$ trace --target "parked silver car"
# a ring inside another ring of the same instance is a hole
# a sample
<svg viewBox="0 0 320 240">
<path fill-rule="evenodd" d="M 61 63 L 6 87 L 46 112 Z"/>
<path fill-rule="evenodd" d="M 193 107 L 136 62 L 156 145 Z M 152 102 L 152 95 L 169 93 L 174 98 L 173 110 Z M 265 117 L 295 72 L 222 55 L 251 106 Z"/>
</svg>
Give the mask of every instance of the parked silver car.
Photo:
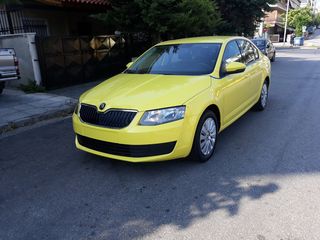
<svg viewBox="0 0 320 240">
<path fill-rule="evenodd" d="M 1 94 L 5 86 L 5 82 L 8 81 L 16 80 L 20 78 L 19 66 L 17 57 L 16 56 L 14 49 L 10 48 L 1 48 L 0 51 L 0 94 Z"/>
<path fill-rule="evenodd" d="M 252 41 L 259 49 L 262 52 L 269 58 L 271 62 L 274 62 L 276 57 L 276 50 L 274 46 L 270 40 L 263 38 L 255 38 L 257 39 L 252 39 Z"/>
</svg>

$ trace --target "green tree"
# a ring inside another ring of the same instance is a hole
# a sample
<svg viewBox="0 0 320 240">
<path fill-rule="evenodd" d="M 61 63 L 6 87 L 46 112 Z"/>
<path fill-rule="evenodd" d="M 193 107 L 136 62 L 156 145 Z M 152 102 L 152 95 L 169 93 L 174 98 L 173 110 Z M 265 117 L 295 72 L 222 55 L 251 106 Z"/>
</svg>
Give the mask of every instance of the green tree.
<svg viewBox="0 0 320 240">
<path fill-rule="evenodd" d="M 305 8 L 301 8 L 290 10 L 288 14 L 288 25 L 291 27 L 295 28 L 295 34 L 298 36 L 302 36 L 302 27 L 305 26 L 311 25 L 313 21 L 313 17 L 311 8 L 307 7 Z"/>
<path fill-rule="evenodd" d="M 313 19 L 313 23 L 315 26 L 319 26 L 320 24 L 320 13 L 318 13 L 314 15 Z"/>
<path fill-rule="evenodd" d="M 221 15 L 225 23 L 221 25 L 220 30 L 219 28 L 221 34 L 235 34 L 239 35 L 243 34 L 246 36 L 252 36 L 256 28 L 257 22 L 258 24 L 265 15 L 264 11 L 270 11 L 270 7 L 269 4 L 273 4 L 277 1 L 273 0 L 245 0 L 247 1 L 239 0 L 216 0 L 221 13 Z"/>
<path fill-rule="evenodd" d="M 219 25 L 222 21 L 220 15 L 216 2 L 213 0 L 130 0 L 113 0 L 111 3 L 112 9 L 106 13 L 96 15 L 95 17 L 105 22 L 108 27 L 112 29 L 116 29 L 125 32 L 137 32 L 141 31 L 149 33 L 153 36 L 155 42 L 159 41 L 161 36 L 165 38 L 173 38 L 206 35 L 211 35 L 216 32 Z"/>
<path fill-rule="evenodd" d="M 91 16 L 103 22 L 106 27 L 110 32 L 114 32 L 115 30 L 119 30 L 123 32 L 129 33 L 134 32 L 139 32 L 145 30 L 145 25 L 141 19 L 141 9 L 135 0 L 111 0 L 111 8 L 105 13 L 100 13 Z"/>
<path fill-rule="evenodd" d="M 176 38 L 177 37 L 185 37 L 203 35 L 212 35 L 216 30 L 218 26 L 221 22 L 221 18 L 215 1 L 207 0 L 182 0 L 178 1 L 174 0 L 155 0 L 149 1 L 141 0 L 136 0 L 139 4 L 142 10 L 142 18 L 148 29 L 156 35 L 163 34 Z"/>
<path fill-rule="evenodd" d="M 214 33 L 225 35 L 252 35 L 256 28 L 257 23 L 260 22 L 266 11 L 270 10 L 269 4 L 273 4 L 277 0 L 177 0 L 111 0 L 111 4 L 112 8 L 106 13 L 96 15 L 95 17 L 104 21 L 109 30 L 119 30 L 123 32 L 138 32 L 140 31 L 150 33 L 157 42 L 162 35 L 165 38 L 172 38 L 203 35 L 211 35 Z"/>
</svg>

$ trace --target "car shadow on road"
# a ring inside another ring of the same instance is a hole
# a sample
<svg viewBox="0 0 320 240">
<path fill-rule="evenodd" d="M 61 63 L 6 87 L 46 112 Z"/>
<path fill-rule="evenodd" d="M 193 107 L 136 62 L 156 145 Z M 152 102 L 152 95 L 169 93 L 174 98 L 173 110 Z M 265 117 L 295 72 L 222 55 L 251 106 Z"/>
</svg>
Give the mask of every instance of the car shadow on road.
<svg viewBox="0 0 320 240">
<path fill-rule="evenodd" d="M 64 239 L 71 234 L 76 239 L 125 239 L 140 238 L 164 226 L 172 226 L 183 229 L 188 227 L 198 220 L 221 211 L 232 217 L 240 213 L 243 201 L 257 201 L 279 190 L 279 186 L 273 181 L 259 178 L 261 173 L 266 174 L 266 169 L 259 165 L 259 160 L 249 150 L 241 148 L 241 142 L 245 140 L 242 135 L 254 121 L 255 112 L 240 120 L 220 135 L 215 158 L 204 164 L 200 164 L 182 159 L 167 162 L 135 164 L 112 160 L 88 154 L 75 149 L 71 123 L 64 120 L 67 124 L 56 123 L 39 128 L 40 134 L 36 131 L 29 131 L 10 137 L 15 143 L 15 149 L 20 149 L 13 154 L 5 144 L 9 144 L 8 139 L 1 139 L 0 143 L 5 149 L 0 157 L 1 188 L 0 205 L 6 210 L 1 212 L 5 223 L 0 222 L 3 231 L 13 231 L 14 239 L 31 239 L 33 235 L 45 240 L 49 236 L 54 236 L 58 239 Z M 18 231 L 19 226 L 29 226 L 25 231 Z M 31 147 L 35 145 L 41 146 L 35 152 Z M 17 139 L 32 139 L 32 141 L 18 141 Z M 249 138 L 251 134 L 246 133 L 244 138 Z M 19 185 L 19 191 L 14 187 Z M 56 131 L 64 134 L 57 135 Z M 14 213 L 9 209 L 15 209 Z"/>
<path fill-rule="evenodd" d="M 248 135 L 240 136 L 250 127 L 250 123 L 254 121 L 253 116 L 259 113 L 249 113 L 249 116 L 245 116 L 227 130 L 221 133 L 215 157 L 210 161 L 204 164 L 200 164 L 192 161 L 183 159 L 165 162 L 136 164 L 107 159 L 87 154 L 82 154 L 83 162 L 86 166 L 91 165 L 90 169 L 99 175 L 104 175 L 104 181 L 116 186 L 117 191 L 109 192 L 99 191 L 104 192 L 99 202 L 94 202 L 95 206 L 105 205 L 104 214 L 109 220 L 99 217 L 99 228 L 95 232 L 97 238 L 123 239 L 130 238 L 140 238 L 155 231 L 161 227 L 168 225 L 183 229 L 188 227 L 196 221 L 221 211 L 225 212 L 230 217 L 236 216 L 241 211 L 242 201 L 256 201 L 261 200 L 268 195 L 277 192 L 280 186 L 271 179 L 267 181 L 260 178 L 258 174 L 268 174 L 263 166 L 259 166 L 259 160 L 246 149 L 240 146 Z M 98 180 L 92 185 L 100 185 L 100 190 L 102 185 Z M 92 215 L 99 215 L 99 211 L 93 210 Z M 262 156 L 262 160 L 267 161 L 266 156 Z M 247 129 L 243 130 L 245 124 Z M 256 175 L 258 177 L 249 177 Z"/>
</svg>

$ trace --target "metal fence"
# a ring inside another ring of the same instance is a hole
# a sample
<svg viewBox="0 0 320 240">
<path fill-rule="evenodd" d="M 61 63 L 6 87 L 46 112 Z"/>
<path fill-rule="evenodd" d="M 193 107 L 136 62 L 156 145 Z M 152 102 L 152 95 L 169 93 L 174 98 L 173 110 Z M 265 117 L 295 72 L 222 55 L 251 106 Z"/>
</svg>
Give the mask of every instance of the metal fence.
<svg viewBox="0 0 320 240">
<path fill-rule="evenodd" d="M 0 10 L 0 34 L 2 35 L 18 33 L 24 33 L 23 20 L 23 13 L 21 9 L 11 9 L 9 10 Z"/>
<path fill-rule="evenodd" d="M 26 18 L 23 13 L 23 9 L 21 8 L 10 8 L 8 9 L 4 9 L 0 10 L 0 35 L 14 34 L 23 33 L 33 32 L 37 34 L 39 36 L 46 36 L 48 35 L 47 26 L 45 22 L 42 21 L 44 20 Z"/>
</svg>

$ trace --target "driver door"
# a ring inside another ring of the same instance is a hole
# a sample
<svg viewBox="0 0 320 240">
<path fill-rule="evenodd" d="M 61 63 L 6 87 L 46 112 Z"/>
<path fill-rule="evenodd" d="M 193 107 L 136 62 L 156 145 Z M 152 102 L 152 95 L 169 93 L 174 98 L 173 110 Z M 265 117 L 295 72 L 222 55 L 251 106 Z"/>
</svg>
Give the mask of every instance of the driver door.
<svg viewBox="0 0 320 240">
<path fill-rule="evenodd" d="M 231 62 L 242 62 L 243 58 L 237 42 L 235 39 L 227 44 L 223 57 L 220 73 L 221 77 L 218 84 L 220 85 L 220 92 L 222 100 L 223 107 L 222 109 L 224 117 L 223 121 L 223 125 L 228 125 L 238 118 L 245 109 L 246 105 L 250 96 L 250 77 L 247 70 L 241 73 L 228 74 L 224 72 L 225 65 Z"/>
</svg>

